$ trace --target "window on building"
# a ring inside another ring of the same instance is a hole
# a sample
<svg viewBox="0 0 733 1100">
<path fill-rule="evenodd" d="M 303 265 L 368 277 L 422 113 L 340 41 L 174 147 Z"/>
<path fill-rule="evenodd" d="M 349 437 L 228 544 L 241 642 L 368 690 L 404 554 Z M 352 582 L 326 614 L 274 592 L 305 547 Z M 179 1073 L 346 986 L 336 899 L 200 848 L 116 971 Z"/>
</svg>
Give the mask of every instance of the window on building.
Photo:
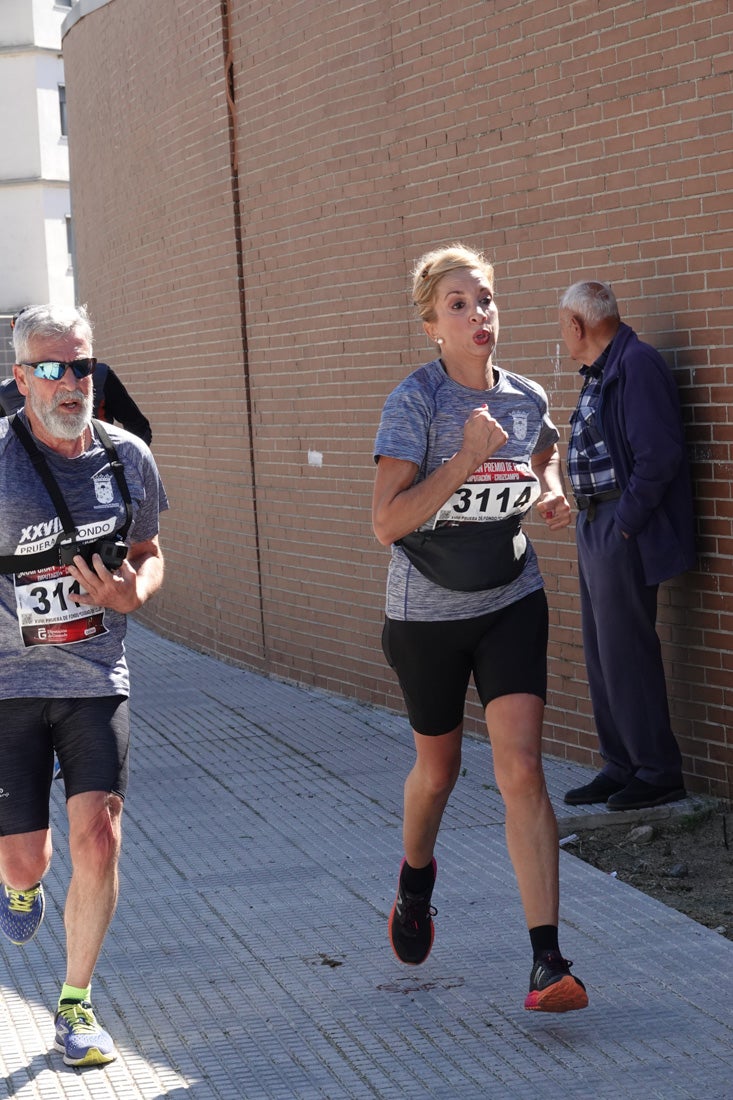
<svg viewBox="0 0 733 1100">
<path fill-rule="evenodd" d="M 55 0 L 56 5 L 60 7 L 71 7 L 73 0 Z"/>
<path fill-rule="evenodd" d="M 67 246 L 69 267 L 73 267 L 73 260 L 75 248 L 73 229 L 72 219 L 70 215 L 65 215 L 66 230 Z"/>
<path fill-rule="evenodd" d="M 61 136 L 67 136 L 67 114 L 66 91 L 66 87 L 60 84 L 58 86 Z"/>
</svg>

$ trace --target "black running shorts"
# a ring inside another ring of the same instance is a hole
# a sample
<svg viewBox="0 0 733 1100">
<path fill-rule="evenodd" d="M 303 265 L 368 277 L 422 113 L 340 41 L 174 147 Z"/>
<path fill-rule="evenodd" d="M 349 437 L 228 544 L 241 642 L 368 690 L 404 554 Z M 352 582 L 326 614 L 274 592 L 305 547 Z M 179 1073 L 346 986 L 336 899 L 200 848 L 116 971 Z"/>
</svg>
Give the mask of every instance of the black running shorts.
<svg viewBox="0 0 733 1100">
<path fill-rule="evenodd" d="M 546 700 L 547 674 L 548 608 L 543 588 L 500 610 L 471 619 L 421 622 L 386 619 L 382 636 L 382 646 L 388 662 L 397 674 L 412 728 L 422 735 L 443 735 L 462 723 L 469 680 L 472 674 L 483 706 L 500 696 L 512 694 L 532 694 Z"/>
<path fill-rule="evenodd" d="M 128 783 L 129 721 L 129 706 L 127 697 L 116 695 L 73 699 L 42 699 L 30 698 L 0 699 L 0 836 L 19 834 L 48 828 L 49 822 L 49 802 L 55 751 L 60 762 L 67 799 L 76 794 L 93 791 L 112 792 L 124 799 Z"/>
</svg>

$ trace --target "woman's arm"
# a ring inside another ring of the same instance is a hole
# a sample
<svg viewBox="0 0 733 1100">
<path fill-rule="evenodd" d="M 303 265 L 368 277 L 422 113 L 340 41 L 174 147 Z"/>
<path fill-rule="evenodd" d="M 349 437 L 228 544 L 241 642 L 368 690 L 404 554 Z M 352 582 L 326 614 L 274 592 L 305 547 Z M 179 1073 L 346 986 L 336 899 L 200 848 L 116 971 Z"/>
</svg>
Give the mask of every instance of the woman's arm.
<svg viewBox="0 0 733 1100">
<path fill-rule="evenodd" d="M 462 447 L 452 458 L 438 467 L 423 481 L 415 483 L 418 467 L 411 462 L 386 456 L 379 456 L 373 495 L 372 518 L 375 535 L 381 544 L 389 545 L 424 524 L 486 459 L 490 457 L 506 443 L 508 436 L 500 424 L 491 417 L 487 406 L 472 410 L 465 424 Z"/>
<path fill-rule="evenodd" d="M 533 455 L 531 462 L 532 468 L 539 478 L 542 494 L 536 504 L 537 510 L 551 530 L 561 529 L 569 525 L 571 516 L 570 504 L 566 498 L 560 455 L 555 444 L 545 450 Z"/>
</svg>

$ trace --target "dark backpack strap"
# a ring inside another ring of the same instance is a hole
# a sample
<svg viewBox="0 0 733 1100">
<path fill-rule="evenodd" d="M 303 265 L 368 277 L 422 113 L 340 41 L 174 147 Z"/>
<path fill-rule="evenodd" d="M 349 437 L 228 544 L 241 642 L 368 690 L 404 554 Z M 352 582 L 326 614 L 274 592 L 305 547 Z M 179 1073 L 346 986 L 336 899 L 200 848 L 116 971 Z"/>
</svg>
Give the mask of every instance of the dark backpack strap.
<svg viewBox="0 0 733 1100">
<path fill-rule="evenodd" d="M 131 495 L 124 474 L 124 467 L 103 423 L 95 418 L 91 421 L 108 456 L 111 468 L 124 502 L 126 511 L 126 518 L 125 522 L 118 532 L 120 538 L 124 539 L 132 523 L 133 515 Z"/>
<path fill-rule="evenodd" d="M 31 434 L 18 416 L 14 414 L 10 417 L 10 424 L 27 452 L 53 503 L 63 527 L 63 536 L 74 536 L 76 527 L 58 486 L 43 455 L 38 448 Z M 120 539 L 124 539 L 131 525 L 133 514 L 131 497 L 124 473 L 124 468 L 104 426 L 94 418 L 92 423 L 107 454 L 112 471 L 125 504 L 126 516 L 125 522 L 118 532 Z M 59 550 L 57 545 L 46 551 L 25 555 L 0 555 L 0 574 L 9 574 L 34 569 L 40 569 L 59 564 Z"/>
<path fill-rule="evenodd" d="M 63 526 L 64 534 L 73 535 L 76 528 L 70 512 L 44 457 L 24 423 L 16 414 L 10 418 L 10 424 L 28 454 L 52 501 Z"/>
<path fill-rule="evenodd" d="M 108 363 L 98 361 L 93 372 L 93 384 L 103 391 L 109 369 Z"/>
<path fill-rule="evenodd" d="M 45 551 L 26 555 L 0 555 L 0 574 L 8 574 L 25 571 L 27 569 L 42 569 L 59 563 L 59 549 L 55 546 Z M 20 439 L 37 469 L 33 456 L 33 450 L 37 450 L 31 437 L 15 413 L 9 416 L 9 423 Z M 26 443 L 25 435 L 30 442 L 30 451 Z M 66 508 L 65 502 L 61 499 L 62 506 Z M 73 522 L 69 516 L 70 523 L 73 530 Z M 59 492 L 54 482 L 53 489 Z M 50 494 L 53 501 L 53 493 Z"/>
<path fill-rule="evenodd" d="M 25 398 L 20 393 L 15 378 L 11 376 L 0 381 L 0 415 L 9 417 L 24 405 Z"/>
<path fill-rule="evenodd" d="M 108 364 L 101 362 L 97 362 L 92 376 L 93 384 L 94 416 L 101 419 L 106 417 L 105 408 L 105 387 L 109 369 Z"/>
<path fill-rule="evenodd" d="M 55 545 L 46 551 L 25 555 L 18 554 L 14 555 L 0 555 L 0 575 L 19 573 L 28 570 L 38 570 L 59 564 L 59 547 Z"/>
</svg>

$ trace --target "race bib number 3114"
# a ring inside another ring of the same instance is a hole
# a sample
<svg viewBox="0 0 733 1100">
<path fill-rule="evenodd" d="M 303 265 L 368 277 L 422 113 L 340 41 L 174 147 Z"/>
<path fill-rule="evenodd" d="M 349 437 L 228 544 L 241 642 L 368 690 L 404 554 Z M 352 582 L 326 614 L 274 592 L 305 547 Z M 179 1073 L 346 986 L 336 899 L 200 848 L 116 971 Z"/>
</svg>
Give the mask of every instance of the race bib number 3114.
<svg viewBox="0 0 733 1100">
<path fill-rule="evenodd" d="M 540 481 L 529 465 L 505 460 L 488 460 L 481 465 L 451 496 L 437 512 L 434 521 L 435 527 L 458 522 L 492 522 L 525 513 L 541 495 Z"/>
</svg>

